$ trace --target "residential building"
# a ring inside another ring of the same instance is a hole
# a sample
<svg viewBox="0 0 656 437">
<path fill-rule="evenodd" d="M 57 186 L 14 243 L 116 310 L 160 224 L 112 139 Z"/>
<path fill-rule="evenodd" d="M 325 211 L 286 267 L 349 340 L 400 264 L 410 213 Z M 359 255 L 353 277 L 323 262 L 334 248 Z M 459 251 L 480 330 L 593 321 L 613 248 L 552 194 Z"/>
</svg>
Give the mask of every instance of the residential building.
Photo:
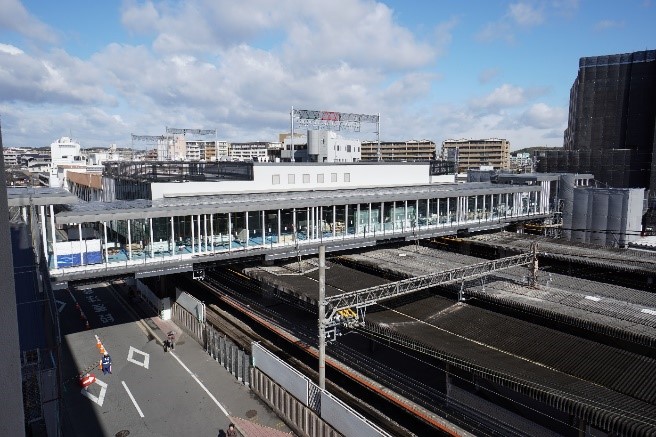
<svg viewBox="0 0 656 437">
<path fill-rule="evenodd" d="M 459 173 L 465 172 L 469 169 L 477 169 L 483 166 L 490 166 L 495 170 L 510 169 L 510 143 L 505 139 L 492 139 L 476 139 L 445 140 L 442 145 L 442 157 L 452 161 L 457 162 L 457 168 Z"/>
<path fill-rule="evenodd" d="M 426 161 L 435 159 L 437 152 L 436 144 L 432 141 L 428 140 L 410 140 L 406 141 L 398 141 L 380 142 L 380 151 L 381 159 L 385 161 Z M 362 161 L 378 161 L 378 141 L 362 141 Z"/>
<path fill-rule="evenodd" d="M 530 153 L 524 152 L 526 153 L 518 153 L 510 156 L 509 161 L 511 170 L 519 172 L 531 172 L 532 170 L 533 160 Z"/>
<path fill-rule="evenodd" d="M 86 158 L 81 155 L 81 151 L 80 144 L 68 137 L 62 137 L 51 144 L 51 162 L 49 178 L 49 187 L 63 187 L 63 181 L 58 177 L 61 173 L 60 168 L 86 167 Z"/>
<path fill-rule="evenodd" d="M 231 143 L 229 149 L 229 157 L 234 160 L 241 161 L 248 161 L 250 160 L 258 162 L 268 162 L 268 142 L 247 142 L 245 143 Z"/>
</svg>

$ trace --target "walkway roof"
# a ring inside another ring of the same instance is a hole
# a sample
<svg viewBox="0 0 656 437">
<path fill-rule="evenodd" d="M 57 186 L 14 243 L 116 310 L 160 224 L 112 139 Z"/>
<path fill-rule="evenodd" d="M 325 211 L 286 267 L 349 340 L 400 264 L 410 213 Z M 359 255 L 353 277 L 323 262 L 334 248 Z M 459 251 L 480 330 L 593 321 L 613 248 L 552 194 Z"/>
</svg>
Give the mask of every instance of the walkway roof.
<svg viewBox="0 0 656 437">
<path fill-rule="evenodd" d="M 67 206 L 68 210 L 56 214 L 56 223 L 61 224 L 162 217 L 168 217 L 186 215 L 271 210 L 286 208 L 300 208 L 362 203 L 374 203 L 400 201 L 411 199 L 445 198 L 450 197 L 540 191 L 540 186 L 514 185 L 483 183 L 468 183 L 464 184 L 439 184 L 386 187 L 278 192 L 259 192 L 224 194 L 179 196 L 153 200 L 143 200 L 79 203 Z"/>
<path fill-rule="evenodd" d="M 24 206 L 28 206 L 32 205 L 37 206 L 45 205 L 64 204 L 68 205 L 78 203 L 79 199 L 73 194 L 62 188 L 36 187 L 7 187 L 8 207 Z"/>
</svg>

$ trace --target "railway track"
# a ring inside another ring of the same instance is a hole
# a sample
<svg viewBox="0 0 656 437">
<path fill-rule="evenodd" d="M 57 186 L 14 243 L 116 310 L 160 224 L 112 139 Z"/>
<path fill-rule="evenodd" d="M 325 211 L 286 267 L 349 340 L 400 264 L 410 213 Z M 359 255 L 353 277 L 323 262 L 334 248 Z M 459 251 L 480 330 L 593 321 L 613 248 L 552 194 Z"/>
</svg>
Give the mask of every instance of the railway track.
<svg viewBox="0 0 656 437">
<path fill-rule="evenodd" d="M 236 271 L 228 269 L 217 269 L 209 274 L 206 279 L 214 293 L 223 303 L 242 314 L 237 314 L 209 304 L 208 321 L 230 337 L 245 350 L 250 351 L 250 341 L 255 340 L 266 344 L 295 367 L 299 368 L 316 380 L 316 361 L 317 325 L 316 316 L 308 311 L 308 307 L 289 298 L 283 303 L 278 299 L 282 296 L 267 295 L 258 283 Z M 528 435 L 510 424 L 484 416 L 464 405 L 460 405 L 452 399 L 448 400 L 442 392 L 395 369 L 340 341 L 327 344 L 328 357 L 333 357 L 332 371 L 327 376 L 337 384 L 333 388 L 348 387 L 350 391 L 345 395 L 353 400 L 364 399 L 380 411 L 403 410 L 404 406 L 389 400 L 389 392 L 397 394 L 417 405 L 479 435 Z M 397 411 L 385 419 L 397 422 L 404 427 L 415 430 L 423 428 L 434 435 L 441 428 L 419 411 L 405 408 L 405 411 Z M 245 311 L 260 319 L 260 326 L 267 326 L 263 333 L 261 329 L 245 333 L 243 326 Z M 370 381 L 376 381 L 374 389 L 346 374 L 337 360 L 366 377 Z M 380 394 L 375 390 L 387 392 L 388 399 L 372 399 Z M 364 411 L 365 415 L 375 418 L 377 423 L 382 423 L 373 411 Z M 400 435 L 401 429 L 395 425 L 393 432 Z M 290 352 L 289 344 L 293 344 L 297 352 Z M 355 381 L 360 391 L 354 389 Z M 290 306 L 299 311 L 290 311 Z M 326 364 L 331 367 L 331 360 Z"/>
</svg>

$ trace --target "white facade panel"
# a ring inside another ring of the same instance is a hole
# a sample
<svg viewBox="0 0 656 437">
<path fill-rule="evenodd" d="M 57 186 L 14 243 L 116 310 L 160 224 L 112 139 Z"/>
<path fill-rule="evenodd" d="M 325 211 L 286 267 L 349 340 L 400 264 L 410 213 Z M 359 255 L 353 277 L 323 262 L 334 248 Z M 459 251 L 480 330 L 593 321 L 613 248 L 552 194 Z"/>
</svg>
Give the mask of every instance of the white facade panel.
<svg viewBox="0 0 656 437">
<path fill-rule="evenodd" d="M 454 183 L 454 175 L 435 176 L 429 177 L 429 163 L 407 163 L 376 165 L 367 164 L 335 165 L 297 164 L 254 165 L 254 181 L 189 182 L 183 184 L 175 183 L 151 183 L 152 199 L 180 196 L 225 193 L 264 192 L 310 190 L 331 190 L 335 189 L 417 185 L 435 183 Z M 309 178 L 303 176 L 309 174 Z"/>
</svg>

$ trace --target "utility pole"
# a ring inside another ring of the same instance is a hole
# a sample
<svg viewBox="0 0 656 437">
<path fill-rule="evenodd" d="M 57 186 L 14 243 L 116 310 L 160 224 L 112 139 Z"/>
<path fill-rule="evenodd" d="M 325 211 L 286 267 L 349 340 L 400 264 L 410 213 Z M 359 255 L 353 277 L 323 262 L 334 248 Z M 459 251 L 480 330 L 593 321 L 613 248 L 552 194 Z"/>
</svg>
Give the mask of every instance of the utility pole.
<svg viewBox="0 0 656 437">
<path fill-rule="evenodd" d="M 318 319 L 319 327 L 319 387 L 323 390 L 325 390 L 325 344 L 326 340 L 325 331 L 325 269 L 325 245 L 319 245 L 319 252 L 319 314 Z"/>
</svg>

